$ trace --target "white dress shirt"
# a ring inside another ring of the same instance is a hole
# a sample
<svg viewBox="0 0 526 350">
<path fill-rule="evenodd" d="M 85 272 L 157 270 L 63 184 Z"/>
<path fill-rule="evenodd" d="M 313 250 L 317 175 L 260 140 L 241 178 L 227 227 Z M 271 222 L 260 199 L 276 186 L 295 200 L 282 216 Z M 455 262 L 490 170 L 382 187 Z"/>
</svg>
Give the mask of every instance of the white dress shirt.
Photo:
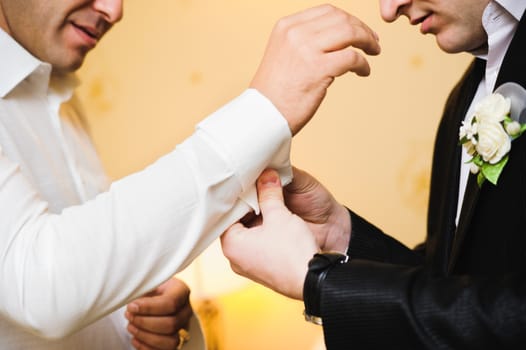
<svg viewBox="0 0 526 350">
<path fill-rule="evenodd" d="M 258 175 L 267 167 L 278 168 L 284 182 L 290 181 L 289 153 L 291 136 L 286 121 L 272 104 L 255 90 L 248 90 L 199 124 L 194 134 L 169 153 L 145 169 L 113 183 L 108 183 L 93 147 L 83 128 L 81 115 L 74 103 L 63 103 L 70 100 L 76 81 L 71 77 L 56 79 L 51 76 L 51 66 L 33 57 L 0 29 L 0 284 L 0 349 L 126 349 L 130 347 L 123 323 L 122 313 L 105 316 L 158 285 L 186 266 L 231 224 L 257 205 L 254 183 Z M 40 337 L 65 339 L 48 341 Z"/>
<path fill-rule="evenodd" d="M 482 23 L 488 37 L 488 49 L 487 53 L 477 56 L 486 60 L 486 65 L 485 74 L 479 85 L 474 98 L 466 114 L 466 118 L 474 113 L 474 109 L 481 99 L 491 94 L 495 88 L 496 79 L 506 52 L 510 44 L 519 22 L 526 8 L 526 0 L 495 0 L 489 2 L 483 14 Z M 463 146 L 462 151 L 462 160 L 456 221 L 458 226 L 459 218 L 470 169 L 468 162 L 471 158 Z"/>
</svg>

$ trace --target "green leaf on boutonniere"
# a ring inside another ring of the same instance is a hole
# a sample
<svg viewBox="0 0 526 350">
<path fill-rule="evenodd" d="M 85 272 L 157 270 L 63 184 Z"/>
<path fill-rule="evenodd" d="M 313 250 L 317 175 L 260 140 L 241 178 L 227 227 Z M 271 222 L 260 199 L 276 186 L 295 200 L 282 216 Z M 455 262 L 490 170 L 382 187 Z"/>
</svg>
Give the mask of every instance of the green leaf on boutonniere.
<svg viewBox="0 0 526 350">
<path fill-rule="evenodd" d="M 472 162 L 478 166 L 479 168 L 483 166 L 484 164 L 482 157 L 478 154 L 469 161 Z"/>
<path fill-rule="evenodd" d="M 499 177 L 504 168 L 507 163 L 509 157 L 507 155 L 501 159 L 498 163 L 494 164 L 485 163 L 481 166 L 481 170 L 479 174 L 478 179 L 479 186 L 481 186 L 484 179 L 486 179 L 493 184 L 496 185 Z M 482 175 L 482 180 L 481 178 Z"/>
</svg>

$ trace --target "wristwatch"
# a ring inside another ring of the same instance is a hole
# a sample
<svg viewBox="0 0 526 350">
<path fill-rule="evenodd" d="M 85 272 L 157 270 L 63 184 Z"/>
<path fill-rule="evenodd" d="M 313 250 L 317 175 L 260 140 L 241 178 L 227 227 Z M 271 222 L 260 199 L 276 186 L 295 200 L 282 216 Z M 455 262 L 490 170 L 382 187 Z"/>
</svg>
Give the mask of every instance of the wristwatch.
<svg viewBox="0 0 526 350">
<path fill-rule="evenodd" d="M 308 264 L 308 270 L 304 284 L 303 292 L 303 296 L 305 308 L 304 312 L 305 320 L 318 325 L 322 325 L 321 310 L 320 311 L 321 303 L 320 297 L 321 291 L 321 286 L 331 268 L 339 264 L 347 263 L 349 259 L 348 255 L 336 252 L 323 252 L 315 254 Z"/>
</svg>

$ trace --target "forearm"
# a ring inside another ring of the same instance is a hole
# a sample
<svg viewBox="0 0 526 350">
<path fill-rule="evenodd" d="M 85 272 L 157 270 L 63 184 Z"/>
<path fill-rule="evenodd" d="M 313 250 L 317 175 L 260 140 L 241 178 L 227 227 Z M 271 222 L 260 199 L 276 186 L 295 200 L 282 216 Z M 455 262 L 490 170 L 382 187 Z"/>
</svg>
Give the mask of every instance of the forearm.
<svg viewBox="0 0 526 350">
<path fill-rule="evenodd" d="M 151 289 L 185 266 L 223 232 L 225 228 L 244 215 L 250 208 L 242 198 L 247 198 L 252 191 L 251 185 L 261 170 L 270 165 L 285 169 L 288 163 L 288 144 L 290 137 L 286 124 L 270 127 L 266 126 L 263 114 L 258 117 L 251 114 L 273 113 L 272 107 L 249 108 L 255 101 L 250 97 L 228 106 L 202 125 L 196 133 L 176 149 L 143 171 L 127 177 L 113 184 L 109 191 L 82 205 L 68 208 L 58 215 L 47 213 L 46 202 L 42 202 L 16 166 L 5 159 L 0 174 L 0 203 L 6 217 L 13 218 L 2 222 L 0 239 L 2 266 L 0 277 L 1 313 L 31 331 L 46 337 L 61 337 L 82 327 Z M 236 122 L 229 127 L 237 133 L 225 136 L 229 141 L 222 142 L 209 125 L 234 112 L 255 123 L 254 129 Z M 245 148 L 240 154 L 231 144 L 237 143 Z"/>
<path fill-rule="evenodd" d="M 424 259 L 423 256 L 407 247 L 393 238 L 387 235 L 381 230 L 368 222 L 363 218 L 349 209 L 349 214 L 351 218 L 351 237 L 349 247 L 349 255 L 354 259 L 364 259 L 383 262 L 406 265 L 415 265 L 422 264 Z"/>
<path fill-rule="evenodd" d="M 382 349 L 387 348 L 424 349 L 449 348 L 473 349 L 522 348 L 526 342 L 523 326 L 526 321 L 523 306 L 526 301 L 525 282 L 520 274 L 481 276 L 460 276 L 438 277 L 430 276 L 424 268 L 387 264 L 363 260 L 350 260 L 352 262 L 332 268 L 325 281 L 322 294 L 322 313 L 326 343 L 329 350 L 353 346 L 357 348 Z"/>
</svg>

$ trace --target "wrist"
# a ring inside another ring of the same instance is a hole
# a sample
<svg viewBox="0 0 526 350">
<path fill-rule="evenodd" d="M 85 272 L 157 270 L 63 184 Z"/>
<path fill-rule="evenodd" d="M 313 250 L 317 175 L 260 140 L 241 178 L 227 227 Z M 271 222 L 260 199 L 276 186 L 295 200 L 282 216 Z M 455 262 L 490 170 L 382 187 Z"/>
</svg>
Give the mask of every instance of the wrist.
<svg viewBox="0 0 526 350">
<path fill-rule="evenodd" d="M 351 231 L 351 218 L 347 209 L 338 203 L 336 205 L 331 216 L 328 221 L 328 226 L 330 229 L 322 246 L 322 251 L 330 251 L 346 253 L 349 247 Z"/>
<path fill-rule="evenodd" d="M 346 263 L 349 258 L 347 255 L 335 252 L 316 253 L 308 263 L 308 271 L 304 282 L 303 297 L 305 308 L 304 314 L 307 321 L 320 325 L 322 324 L 321 302 L 322 286 L 330 270 L 337 265 Z"/>
</svg>

